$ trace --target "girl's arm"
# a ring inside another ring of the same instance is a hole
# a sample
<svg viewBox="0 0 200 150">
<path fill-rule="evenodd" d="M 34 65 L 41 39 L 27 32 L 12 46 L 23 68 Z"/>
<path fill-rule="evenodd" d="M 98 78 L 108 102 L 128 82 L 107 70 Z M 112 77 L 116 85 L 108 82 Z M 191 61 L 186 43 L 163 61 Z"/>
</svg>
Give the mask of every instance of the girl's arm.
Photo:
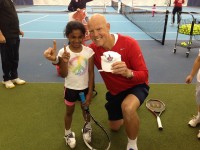
<svg viewBox="0 0 200 150">
<path fill-rule="evenodd" d="M 90 104 L 92 97 L 93 93 L 94 81 L 94 56 L 91 56 L 91 57 L 88 62 L 89 66 L 88 67 L 89 78 L 88 85 L 88 94 L 86 96 L 87 103 Z"/>
<path fill-rule="evenodd" d="M 59 55 L 62 57 L 58 57 L 59 59 L 59 64 L 58 64 L 60 68 L 59 71 L 61 77 L 65 78 L 68 74 L 68 64 L 70 57 L 70 53 L 66 51 L 66 45 L 64 45 L 64 50 L 62 54 L 63 55 Z"/>
</svg>

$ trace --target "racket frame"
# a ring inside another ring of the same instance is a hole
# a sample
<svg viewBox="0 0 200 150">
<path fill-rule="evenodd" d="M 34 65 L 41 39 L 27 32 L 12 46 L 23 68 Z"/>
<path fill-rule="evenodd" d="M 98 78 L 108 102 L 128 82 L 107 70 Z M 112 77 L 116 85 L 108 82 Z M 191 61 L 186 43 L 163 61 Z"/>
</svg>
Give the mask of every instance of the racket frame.
<svg viewBox="0 0 200 150">
<path fill-rule="evenodd" d="M 106 136 L 108 141 L 108 145 L 106 149 L 104 150 L 109 150 L 111 145 L 111 141 L 109 136 L 108 134 L 102 125 L 97 121 L 96 120 L 90 112 L 89 107 L 84 107 L 85 113 L 86 113 L 86 117 L 85 117 L 86 119 L 88 114 L 90 116 L 90 120 L 91 118 L 97 126 L 104 132 Z M 98 150 L 94 148 L 85 140 L 84 136 L 83 135 L 84 144 L 85 143 L 87 147 L 91 150 Z M 86 102 L 85 101 L 85 96 L 83 92 L 79 93 L 81 100 L 82 103 Z M 83 132 L 85 128 L 87 123 L 88 123 L 87 119 L 86 122 L 83 127 Z"/>
<path fill-rule="evenodd" d="M 148 109 L 149 110 L 156 116 L 157 123 L 158 125 L 158 127 L 161 131 L 163 128 L 162 123 L 160 117 L 162 113 L 166 108 L 165 104 L 160 100 L 156 99 L 148 99 L 150 100 L 146 101 L 146 106 Z M 156 101 L 162 104 L 163 108 L 163 110 L 162 108 L 160 112 L 159 110 L 159 112 L 152 109 L 148 106 L 148 105 L 150 101 Z"/>
</svg>

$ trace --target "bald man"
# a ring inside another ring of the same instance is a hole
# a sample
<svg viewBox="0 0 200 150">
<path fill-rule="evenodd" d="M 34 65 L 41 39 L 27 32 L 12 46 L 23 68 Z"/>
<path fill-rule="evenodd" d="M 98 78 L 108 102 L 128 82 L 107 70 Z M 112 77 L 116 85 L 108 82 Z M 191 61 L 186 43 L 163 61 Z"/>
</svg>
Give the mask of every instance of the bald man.
<svg viewBox="0 0 200 150">
<path fill-rule="evenodd" d="M 116 62 L 112 65 L 111 72 L 100 72 L 105 84 L 108 91 L 106 94 L 107 103 L 104 105 L 108 113 L 108 117 L 110 129 L 114 131 L 118 131 L 122 125 L 124 125 L 128 139 L 127 150 L 138 150 L 137 143 L 137 139 L 139 128 L 139 118 L 137 112 L 138 109 L 142 104 L 148 95 L 149 88 L 148 83 L 148 70 L 145 63 L 140 47 L 135 39 L 130 37 L 119 34 L 110 34 L 110 24 L 106 20 L 104 16 L 100 14 L 94 14 L 89 18 L 88 25 L 90 36 L 93 42 L 89 45 L 95 51 L 94 60 L 96 67 L 100 70 L 102 69 L 101 64 L 101 57 L 105 51 L 112 51 L 117 53 L 121 55 L 121 61 Z"/>
</svg>

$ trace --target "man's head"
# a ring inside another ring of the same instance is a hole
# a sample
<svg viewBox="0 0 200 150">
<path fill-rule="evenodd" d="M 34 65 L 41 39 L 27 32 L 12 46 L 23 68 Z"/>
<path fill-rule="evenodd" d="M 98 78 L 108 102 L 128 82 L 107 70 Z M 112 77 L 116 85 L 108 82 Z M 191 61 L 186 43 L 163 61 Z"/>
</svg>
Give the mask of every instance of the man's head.
<svg viewBox="0 0 200 150">
<path fill-rule="evenodd" d="M 90 35 L 91 40 L 98 46 L 107 47 L 109 43 L 110 39 L 110 24 L 108 23 L 107 22 L 104 16 L 100 14 L 96 14 L 92 15 L 89 19 L 88 23 L 88 27 Z"/>
</svg>

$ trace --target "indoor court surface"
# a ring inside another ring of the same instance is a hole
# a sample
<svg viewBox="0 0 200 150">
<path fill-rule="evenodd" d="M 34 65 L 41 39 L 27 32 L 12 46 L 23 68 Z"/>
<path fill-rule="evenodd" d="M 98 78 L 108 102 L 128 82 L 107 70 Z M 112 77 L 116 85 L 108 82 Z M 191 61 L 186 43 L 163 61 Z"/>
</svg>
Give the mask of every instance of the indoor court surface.
<svg viewBox="0 0 200 150">
<path fill-rule="evenodd" d="M 0 150 L 71 150 L 65 144 L 63 137 L 64 133 L 64 121 L 65 107 L 63 101 L 63 87 L 64 79 L 57 75 L 56 68 L 49 61 L 44 58 L 43 53 L 47 48 L 53 46 L 53 40 L 57 40 L 57 52 L 61 47 L 68 42 L 63 33 L 65 26 L 69 20 L 68 15 L 67 6 L 16 6 L 17 10 L 21 29 L 25 34 L 21 39 L 19 66 L 18 72 L 20 77 L 28 82 L 24 85 L 11 89 L 6 89 L 2 83 L 0 86 L 0 127 L 1 131 L 0 136 Z M 144 103 L 140 108 L 138 113 L 140 118 L 141 123 L 138 141 L 139 150 L 199 150 L 200 146 L 200 141 L 196 138 L 200 125 L 196 128 L 190 128 L 187 124 L 192 115 L 196 113 L 195 92 L 195 78 L 192 85 L 185 85 L 185 78 L 191 70 L 193 63 L 199 52 L 199 48 L 192 48 L 188 57 L 186 57 L 187 49 L 179 46 L 176 47 L 176 53 L 173 52 L 176 43 L 176 39 L 180 42 L 184 42 L 189 40 L 189 35 L 179 34 L 177 39 L 177 24 L 171 27 L 171 12 L 174 7 L 157 7 L 157 10 L 169 11 L 165 41 L 164 45 L 153 39 L 134 24 L 123 15 L 118 13 L 113 7 L 107 6 L 104 14 L 101 9 L 97 9 L 97 13 L 102 13 L 106 18 L 111 25 L 111 33 L 118 33 L 132 37 L 138 41 L 144 56 L 149 71 L 150 93 L 147 99 L 153 98 L 162 100 L 166 105 L 166 109 L 161 118 L 164 127 L 163 131 L 158 131 L 156 119 L 147 109 Z M 91 107 L 91 111 L 100 123 L 105 127 L 108 132 L 112 142 L 110 150 L 125 150 L 127 139 L 123 128 L 117 133 L 109 131 L 107 124 L 107 114 L 104 108 L 106 88 L 98 71 L 95 68 L 95 81 L 98 94 L 93 100 Z M 76 150 L 88 150 L 83 141 L 81 133 L 83 122 L 79 105 L 77 105 L 74 115 L 73 125 L 72 129 L 76 132 L 77 144 Z M 198 12 L 194 15 L 200 22 L 200 7 L 183 7 L 183 12 Z M 87 7 L 88 16 L 92 16 L 92 6 Z M 191 15 L 182 14 L 182 19 L 192 19 Z M 150 22 L 147 21 L 143 23 L 148 26 Z M 200 45 L 200 40 L 193 39 Z M 0 76 L 2 81 L 2 70 L 0 70 Z M 142 8 L 150 9 L 150 5 Z M 86 42 L 88 45 L 91 41 Z"/>
<path fill-rule="evenodd" d="M 51 6 L 50 9 L 53 13 L 35 13 L 27 13 L 22 7 L 17 10 L 21 12 L 25 11 L 25 13 L 19 13 L 20 25 L 22 31 L 24 31 L 25 35 L 21 40 L 20 52 L 19 73 L 21 77 L 30 82 L 63 82 L 63 80 L 57 77 L 55 69 L 43 56 L 43 51 L 52 45 L 54 38 L 58 43 L 58 51 L 67 41 L 63 34 L 64 28 L 68 21 L 68 12 L 64 13 L 55 13 Z M 165 45 L 164 46 L 154 40 L 131 22 L 123 15 L 117 14 L 115 9 L 111 7 L 107 7 L 107 13 L 104 14 L 111 25 L 111 33 L 118 33 L 133 37 L 139 42 L 143 52 L 147 65 L 149 69 L 150 77 L 150 83 L 184 83 L 184 80 L 187 74 L 190 70 L 194 60 L 198 53 L 198 48 L 194 49 L 191 49 L 190 55 L 187 59 L 185 56 L 186 48 L 178 47 L 176 54 L 173 53 L 177 32 L 177 25 L 170 26 L 171 15 L 169 15 L 169 19 L 167 27 L 166 38 Z M 178 40 L 188 41 L 189 35 L 179 34 Z M 96 69 L 95 79 L 97 83 L 103 82 Z M 60 11 L 65 10 L 63 6 L 58 6 L 55 8 L 58 12 L 58 7 Z M 200 10 L 196 8 L 183 8 L 183 10 L 189 10 L 194 9 L 194 11 Z M 45 11 L 44 6 L 38 6 L 40 11 L 41 8 Z M 92 15 L 88 12 L 88 16 Z M 189 17 L 184 15 L 181 17 Z M 0 72 L 0 76 L 3 74 Z M 101 11 L 98 13 L 102 13 Z M 200 18 L 200 14 L 198 17 Z"/>
</svg>

